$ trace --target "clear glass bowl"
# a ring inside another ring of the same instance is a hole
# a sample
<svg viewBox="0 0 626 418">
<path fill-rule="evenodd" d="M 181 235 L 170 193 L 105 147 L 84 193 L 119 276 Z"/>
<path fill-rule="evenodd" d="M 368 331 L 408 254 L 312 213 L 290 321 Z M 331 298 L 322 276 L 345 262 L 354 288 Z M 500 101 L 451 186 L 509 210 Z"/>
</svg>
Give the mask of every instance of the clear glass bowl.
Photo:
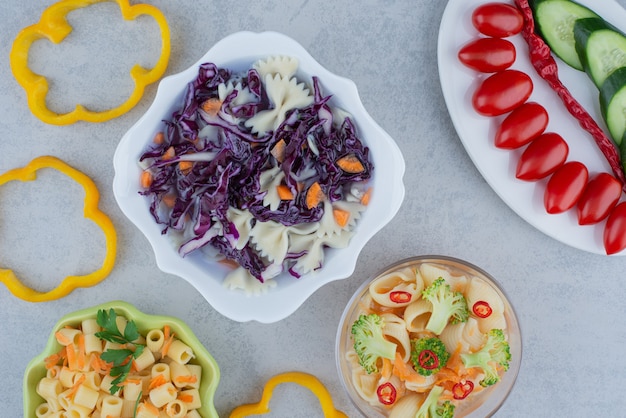
<svg viewBox="0 0 626 418">
<path fill-rule="evenodd" d="M 447 256 L 427 255 L 405 259 L 386 267 L 366 280 L 358 289 L 347 304 L 339 323 L 336 340 L 336 362 L 340 379 L 344 388 L 355 406 L 366 417 L 388 417 L 391 409 L 373 406 L 359 395 L 352 380 L 353 371 L 350 362 L 346 360 L 346 353 L 352 349 L 351 327 L 354 322 L 364 310 L 364 306 L 372 302 L 369 296 L 370 284 L 379 278 L 407 268 L 418 267 L 426 263 L 448 271 L 454 277 L 462 276 L 482 279 L 500 298 L 504 305 L 504 318 L 506 322 L 506 331 L 511 353 L 511 359 L 508 370 L 503 375 L 499 382 L 457 403 L 454 416 L 480 418 L 488 417 L 494 414 L 504 402 L 511 390 L 516 380 L 521 363 L 522 353 L 522 346 L 520 328 L 514 311 L 508 298 L 494 278 L 486 272 L 478 267 L 462 260 Z"/>
</svg>

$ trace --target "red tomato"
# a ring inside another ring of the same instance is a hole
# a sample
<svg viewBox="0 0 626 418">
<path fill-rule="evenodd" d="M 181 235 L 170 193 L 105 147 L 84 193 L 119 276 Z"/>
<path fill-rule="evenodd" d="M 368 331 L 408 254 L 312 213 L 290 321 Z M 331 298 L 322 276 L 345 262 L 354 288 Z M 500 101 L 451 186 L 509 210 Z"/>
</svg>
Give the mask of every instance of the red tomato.
<svg viewBox="0 0 626 418">
<path fill-rule="evenodd" d="M 523 26 L 524 19 L 520 11 L 514 6 L 504 3 L 495 3 L 482 4 L 476 8 L 472 15 L 472 22 L 475 28 L 480 32 L 485 35 L 497 38 L 507 37 L 516 34 L 520 32 Z"/>
<path fill-rule="evenodd" d="M 543 133 L 548 124 L 548 114 L 545 108 L 539 104 L 534 102 L 527 102 L 516 108 L 503 120 L 496 133 L 494 142 L 496 147 L 504 149 L 514 149 L 525 145 Z"/>
<path fill-rule="evenodd" d="M 479 86 L 473 95 L 472 102 L 475 110 L 479 113 L 485 116 L 497 116 L 507 113 L 516 108 L 526 101 L 532 92 L 533 88 L 533 84 L 531 78 L 526 74 L 517 70 L 509 69 L 503 71 L 497 72 L 485 79 Z"/>
<path fill-rule="evenodd" d="M 608 255 L 615 254 L 626 248 L 626 202 L 622 202 L 616 206 L 615 206 L 608 217 L 605 227 L 603 239 L 605 250 Z"/>
<path fill-rule="evenodd" d="M 487 73 L 495 72 L 504 70 L 510 67 L 514 62 L 516 58 L 516 53 L 515 46 L 507 40 L 496 38 L 479 38 L 462 47 L 459 51 L 458 57 L 461 62 L 468 67 L 477 71 Z"/>
<path fill-rule="evenodd" d="M 588 179 L 588 171 L 585 165 L 577 161 L 572 161 L 565 164 L 552 174 L 546 186 L 544 197 L 544 205 L 548 213 L 553 214 L 565 212 L 574 206 L 582 194 Z"/>
<path fill-rule="evenodd" d="M 578 216 L 578 221 L 580 225 L 588 225 L 597 223 L 606 218 L 617 203 L 621 195 L 622 189 L 621 183 L 614 177 L 611 174 L 602 172 L 590 180 L 578 202 L 577 208 Z"/>
<path fill-rule="evenodd" d="M 516 178 L 527 181 L 534 181 L 539 180 L 553 173 L 565 163 L 569 152 L 569 148 L 565 140 L 559 135 L 555 133 L 549 132 L 541 135 L 531 142 L 521 155 L 517 165 L 516 174 Z"/>
</svg>

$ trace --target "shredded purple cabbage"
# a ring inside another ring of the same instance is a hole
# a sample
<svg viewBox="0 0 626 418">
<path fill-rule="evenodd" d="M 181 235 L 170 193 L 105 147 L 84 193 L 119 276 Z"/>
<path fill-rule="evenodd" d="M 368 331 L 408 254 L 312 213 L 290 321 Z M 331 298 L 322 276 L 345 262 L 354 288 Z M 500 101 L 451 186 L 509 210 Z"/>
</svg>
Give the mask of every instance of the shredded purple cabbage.
<svg viewBox="0 0 626 418">
<path fill-rule="evenodd" d="M 164 142 L 152 145 L 141 155 L 140 160 L 153 177 L 150 187 L 139 192 L 150 198 L 150 212 L 158 224 L 164 225 L 163 234 L 171 230 L 186 232 L 187 239 L 178 250 L 182 256 L 210 244 L 227 258 L 235 261 L 262 282 L 263 274 L 269 263 L 248 244 L 242 249 L 235 249 L 234 245 L 239 235 L 235 227 L 227 217 L 227 210 L 231 207 L 250 211 L 257 221 L 275 221 L 287 226 L 320 221 L 323 214 L 323 204 L 307 209 L 305 193 L 297 193 L 317 181 L 330 202 L 344 199 L 347 187 L 356 182 L 365 182 L 371 177 L 373 166 L 369 158 L 369 149 L 359 140 L 352 119 L 346 117 L 340 125 L 333 124 L 333 113 L 328 103 L 332 96 L 323 96 L 318 78 L 312 78 L 314 100 L 310 106 L 289 111 L 284 121 L 276 130 L 260 135 L 254 133 L 242 123 L 261 111 L 273 108 L 259 74 L 254 68 L 242 74 L 235 74 L 212 63 L 204 63 L 199 68 L 197 79 L 188 84 L 181 108 L 172 113 L 171 119 L 164 121 Z M 293 200 L 282 200 L 275 210 L 271 210 L 262 203 L 266 193 L 261 190 L 260 177 L 263 172 L 278 166 L 285 174 L 285 184 L 296 194 Z M 203 111 L 202 105 L 206 100 L 218 98 L 218 86 L 230 82 L 239 83 L 250 91 L 255 100 L 240 105 L 234 102 L 239 92 L 235 89 L 224 99 L 216 116 Z M 346 173 L 337 166 L 336 160 L 350 154 L 357 156 L 365 169 L 359 173 Z M 286 145 L 284 159 L 279 163 L 270 151 L 282 139 Z M 199 133 L 208 125 L 215 127 L 218 134 L 205 138 Z M 193 161 L 191 168 L 182 170 L 178 164 L 184 161 Z M 296 277 L 300 275 L 287 265 L 285 269 Z M 290 255 L 284 262 L 293 263 L 294 255 Z"/>
</svg>

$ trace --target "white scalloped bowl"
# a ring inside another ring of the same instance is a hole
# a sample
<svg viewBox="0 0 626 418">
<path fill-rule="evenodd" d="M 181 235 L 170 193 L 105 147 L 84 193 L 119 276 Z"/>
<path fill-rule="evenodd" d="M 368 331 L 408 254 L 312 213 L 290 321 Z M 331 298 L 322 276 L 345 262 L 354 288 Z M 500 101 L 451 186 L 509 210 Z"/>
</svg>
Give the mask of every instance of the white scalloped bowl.
<svg viewBox="0 0 626 418">
<path fill-rule="evenodd" d="M 405 170 L 405 163 L 397 144 L 371 117 L 362 105 L 355 84 L 326 70 L 297 42 L 281 34 L 273 32 L 238 32 L 219 41 L 196 63 L 183 72 L 164 78 L 159 85 L 155 100 L 148 110 L 122 138 L 114 155 L 115 175 L 113 185 L 114 195 L 122 211 L 145 235 L 153 248 L 158 266 L 161 270 L 181 277 L 193 285 L 218 312 L 233 320 L 241 322 L 253 320 L 264 323 L 276 322 L 290 315 L 314 292 L 326 283 L 349 277 L 354 271 L 359 253 L 369 240 L 395 216 L 403 200 L 405 191 L 402 178 Z M 323 268 L 296 279 L 286 273 L 276 279 L 277 285 L 260 295 L 249 295 L 241 291 L 227 289 L 222 283 L 227 273 L 226 267 L 200 254 L 189 254 L 183 259 L 167 237 L 161 234 L 162 226 L 156 223 L 149 212 L 149 200 L 138 193 L 141 170 L 138 164 L 139 157 L 175 109 L 179 108 L 187 84 L 195 78 L 200 64 L 207 62 L 238 71 L 248 69 L 256 60 L 274 55 L 293 56 L 299 60 L 298 78 L 306 81 L 316 75 L 320 80 L 323 93 L 332 96 L 330 103 L 351 113 L 362 142 L 369 147 L 374 169 L 370 183 L 374 190 L 369 205 L 358 221 L 355 234 L 346 249 L 326 249 Z"/>
<path fill-rule="evenodd" d="M 369 287 L 374 280 L 392 273 L 408 268 L 414 269 L 422 264 L 427 263 L 448 271 L 453 276 L 476 277 L 483 280 L 500 298 L 504 304 L 504 317 L 506 321 L 508 342 L 510 346 L 511 358 L 508 371 L 504 373 L 500 381 L 496 384 L 471 397 L 458 401 L 455 409 L 454 418 L 479 418 L 490 417 L 501 407 L 511 391 L 516 381 L 521 364 L 522 356 L 522 341 L 520 329 L 516 314 L 501 286 L 491 275 L 480 268 L 468 262 L 452 257 L 436 255 L 425 255 L 404 259 L 385 267 L 364 281 L 361 286 L 357 289 L 348 303 L 342 315 L 337 331 L 335 352 L 336 358 L 336 364 L 342 385 L 348 394 L 352 402 L 363 415 L 372 418 L 383 418 L 390 415 L 391 410 L 381 405 L 372 405 L 361 396 L 353 381 L 353 370 L 350 362 L 346 360 L 346 352 L 351 351 L 354 343 L 351 334 L 352 325 L 362 313 L 367 313 L 364 309 L 372 300 L 369 296 Z M 410 338 L 416 338 L 418 334 L 413 334 Z"/>
</svg>

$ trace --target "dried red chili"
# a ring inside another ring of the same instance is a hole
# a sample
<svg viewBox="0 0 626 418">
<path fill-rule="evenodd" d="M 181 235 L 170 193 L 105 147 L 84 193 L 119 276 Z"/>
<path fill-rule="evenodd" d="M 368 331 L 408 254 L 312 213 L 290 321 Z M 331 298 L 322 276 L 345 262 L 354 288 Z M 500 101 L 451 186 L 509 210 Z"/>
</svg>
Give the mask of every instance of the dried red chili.
<svg viewBox="0 0 626 418">
<path fill-rule="evenodd" d="M 382 404 L 386 405 L 390 405 L 394 403 L 397 397 L 397 391 L 391 382 L 387 382 L 377 387 L 377 393 L 378 399 Z"/>
<path fill-rule="evenodd" d="M 557 63 L 551 54 L 551 49 L 540 36 L 535 33 L 535 24 L 532 11 L 527 0 L 514 0 L 524 17 L 524 25 L 522 31 L 522 36 L 528 45 L 531 63 L 537 72 L 550 86 L 562 100 L 569 113 L 579 121 L 580 126 L 588 132 L 593 138 L 610 165 L 614 174 L 622 182 L 622 187 L 626 192 L 626 178 L 621 163 L 619 154 L 613 142 L 604 132 L 584 108 L 572 95 L 559 79 Z"/>
<path fill-rule="evenodd" d="M 389 294 L 389 296 L 391 301 L 397 303 L 406 303 L 410 302 L 412 297 L 411 293 L 404 291 L 394 291 Z"/>
<path fill-rule="evenodd" d="M 473 313 L 477 316 L 481 318 L 485 318 L 489 317 L 492 313 L 492 309 L 488 303 L 489 302 L 483 301 L 478 301 L 473 305 L 472 309 Z"/>
<path fill-rule="evenodd" d="M 418 360 L 421 367 L 427 370 L 433 370 L 439 368 L 439 359 L 437 355 L 433 351 L 429 350 L 424 350 L 420 352 Z"/>
<path fill-rule="evenodd" d="M 474 390 L 474 385 L 472 381 L 461 381 L 457 383 L 452 387 L 453 398 L 459 400 L 464 399 Z"/>
</svg>

